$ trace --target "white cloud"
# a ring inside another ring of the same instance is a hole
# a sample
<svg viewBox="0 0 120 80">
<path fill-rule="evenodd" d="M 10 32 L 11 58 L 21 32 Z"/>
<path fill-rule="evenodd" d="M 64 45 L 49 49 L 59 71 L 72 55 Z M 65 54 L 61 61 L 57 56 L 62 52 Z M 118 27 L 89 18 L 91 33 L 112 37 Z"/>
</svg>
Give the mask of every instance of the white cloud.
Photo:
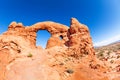
<svg viewBox="0 0 120 80">
<path fill-rule="evenodd" d="M 109 39 L 95 43 L 94 44 L 95 47 L 104 46 L 114 42 L 120 40 L 120 35 L 116 35 L 118 36 L 115 36 Z"/>
</svg>

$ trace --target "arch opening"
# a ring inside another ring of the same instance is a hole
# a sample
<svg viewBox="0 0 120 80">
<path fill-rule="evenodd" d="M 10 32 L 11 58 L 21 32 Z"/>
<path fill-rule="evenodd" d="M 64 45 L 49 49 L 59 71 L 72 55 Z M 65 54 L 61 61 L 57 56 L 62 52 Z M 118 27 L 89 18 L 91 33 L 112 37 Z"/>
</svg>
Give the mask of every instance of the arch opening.
<svg viewBox="0 0 120 80">
<path fill-rule="evenodd" d="M 48 39 L 52 36 L 51 35 L 47 30 L 40 30 L 37 32 L 36 45 L 36 46 L 40 46 L 45 49 L 47 44 Z"/>
</svg>

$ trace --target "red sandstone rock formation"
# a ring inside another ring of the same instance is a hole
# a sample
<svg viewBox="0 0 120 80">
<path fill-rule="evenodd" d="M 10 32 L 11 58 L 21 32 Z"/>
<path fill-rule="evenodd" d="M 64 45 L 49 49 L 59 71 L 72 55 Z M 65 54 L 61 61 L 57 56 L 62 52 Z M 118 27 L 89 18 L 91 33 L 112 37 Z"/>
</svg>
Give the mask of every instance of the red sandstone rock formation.
<svg viewBox="0 0 120 80">
<path fill-rule="evenodd" d="M 90 36 L 88 28 L 84 25 L 79 23 L 75 18 L 72 18 L 70 28 L 64 25 L 58 23 L 52 22 L 43 22 L 37 23 L 31 26 L 26 27 L 21 23 L 12 22 L 9 26 L 7 31 L 0 36 L 0 80 L 112 80 L 112 78 L 115 80 L 115 78 L 114 77 L 110 78 L 104 73 L 108 70 L 103 66 L 102 66 L 100 62 L 96 60 L 96 59 L 94 55 L 94 51 L 92 43 L 92 40 Z M 36 45 L 36 34 L 38 30 L 47 30 L 51 35 L 51 36 L 47 43 L 46 48 L 47 49 L 42 49 L 41 47 L 37 46 Z M 59 38 L 61 37 L 62 39 Z"/>
<path fill-rule="evenodd" d="M 86 25 L 81 24 L 74 18 L 72 18 L 71 21 L 70 30 L 69 28 L 68 37 L 69 38 L 68 45 L 70 49 L 71 47 L 71 51 L 72 50 L 74 54 L 72 55 L 77 55 L 78 56 L 82 54 L 88 54 L 93 55 L 94 53 L 93 45 L 92 42 L 89 32 L 88 27 L 84 26 Z"/>
</svg>

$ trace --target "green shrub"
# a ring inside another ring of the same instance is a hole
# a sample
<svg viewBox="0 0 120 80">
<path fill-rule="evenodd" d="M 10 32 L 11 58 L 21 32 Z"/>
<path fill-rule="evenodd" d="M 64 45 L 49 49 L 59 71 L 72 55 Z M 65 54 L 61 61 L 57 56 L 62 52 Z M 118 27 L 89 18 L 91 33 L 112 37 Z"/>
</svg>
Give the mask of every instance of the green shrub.
<svg viewBox="0 0 120 80">
<path fill-rule="evenodd" d="M 30 52 L 27 56 L 28 57 L 32 57 L 33 56 Z"/>
<path fill-rule="evenodd" d="M 97 55 L 98 59 L 100 57 L 104 57 L 104 51 L 100 51 Z"/>
<path fill-rule="evenodd" d="M 111 51 L 109 51 L 108 50 L 107 55 L 110 55 Z"/>
</svg>

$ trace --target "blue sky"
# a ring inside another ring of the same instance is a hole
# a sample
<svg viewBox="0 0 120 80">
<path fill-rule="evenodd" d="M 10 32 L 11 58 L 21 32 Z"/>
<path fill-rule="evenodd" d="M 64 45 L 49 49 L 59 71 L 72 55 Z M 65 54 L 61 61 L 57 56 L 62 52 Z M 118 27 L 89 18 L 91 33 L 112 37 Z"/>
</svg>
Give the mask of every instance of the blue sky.
<svg viewBox="0 0 120 80">
<path fill-rule="evenodd" d="M 0 0 L 0 34 L 1 34 L 7 30 L 9 24 L 13 21 L 21 22 L 26 26 L 32 25 L 33 24 L 37 22 L 46 21 L 53 21 L 58 22 L 64 24 L 68 26 L 70 25 L 70 18 L 73 17 L 77 18 L 80 22 L 88 26 L 89 27 L 92 38 L 95 45 L 99 45 L 104 44 L 109 41 L 110 42 L 115 40 L 120 39 L 119 34 L 120 36 L 120 0 Z M 45 31 L 40 31 L 36 34 L 38 35 L 37 40 L 37 45 L 41 45 L 41 46 L 45 47 L 46 42 L 50 36 L 50 34 Z M 118 38 L 115 38 L 116 37 Z"/>
</svg>

